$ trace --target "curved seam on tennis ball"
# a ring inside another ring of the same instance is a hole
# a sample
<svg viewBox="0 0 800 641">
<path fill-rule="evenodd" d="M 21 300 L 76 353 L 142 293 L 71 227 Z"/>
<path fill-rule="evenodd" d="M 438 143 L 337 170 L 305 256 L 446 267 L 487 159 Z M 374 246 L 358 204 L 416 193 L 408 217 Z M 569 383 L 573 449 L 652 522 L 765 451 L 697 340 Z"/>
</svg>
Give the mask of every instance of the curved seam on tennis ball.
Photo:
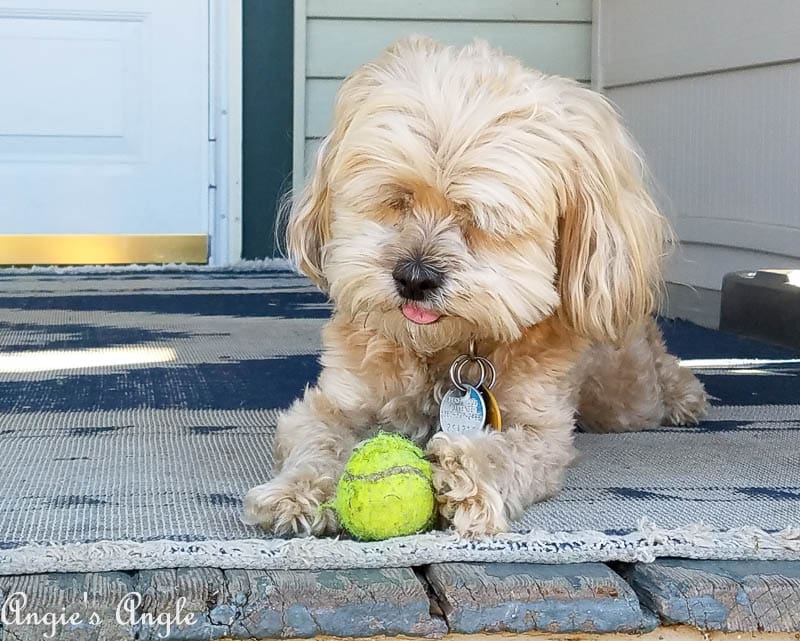
<svg viewBox="0 0 800 641">
<path fill-rule="evenodd" d="M 343 473 L 342 478 L 347 481 L 355 480 L 372 482 L 396 475 L 411 473 L 430 481 L 430 477 L 422 470 L 416 467 L 408 465 L 403 465 L 390 468 L 382 471 L 364 475 L 360 474 L 353 474 L 347 471 Z"/>
</svg>

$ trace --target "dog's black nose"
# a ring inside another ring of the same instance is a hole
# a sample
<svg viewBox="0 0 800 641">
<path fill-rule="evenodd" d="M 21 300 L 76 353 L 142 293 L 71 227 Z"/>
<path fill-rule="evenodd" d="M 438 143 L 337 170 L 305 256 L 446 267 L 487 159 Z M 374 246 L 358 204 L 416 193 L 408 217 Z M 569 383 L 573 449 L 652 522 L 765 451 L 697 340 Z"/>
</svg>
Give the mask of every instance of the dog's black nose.
<svg viewBox="0 0 800 641">
<path fill-rule="evenodd" d="M 399 294 L 404 298 L 416 301 L 421 301 L 442 285 L 444 278 L 443 273 L 425 262 L 420 258 L 401 259 L 395 267 L 392 273 Z"/>
</svg>

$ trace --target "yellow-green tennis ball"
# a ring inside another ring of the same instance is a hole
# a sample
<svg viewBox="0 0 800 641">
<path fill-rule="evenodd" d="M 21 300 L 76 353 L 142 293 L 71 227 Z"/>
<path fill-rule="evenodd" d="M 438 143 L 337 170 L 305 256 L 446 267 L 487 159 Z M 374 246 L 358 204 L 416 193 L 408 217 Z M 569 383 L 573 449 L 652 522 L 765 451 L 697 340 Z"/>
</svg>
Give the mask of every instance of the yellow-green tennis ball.
<svg viewBox="0 0 800 641">
<path fill-rule="evenodd" d="M 423 458 L 423 452 L 409 440 L 399 435 L 381 433 L 357 447 L 347 464 L 338 485 L 334 506 L 342 526 L 356 538 L 366 541 L 372 541 L 413 534 L 429 529 L 434 521 L 435 507 L 431 465 Z"/>
</svg>

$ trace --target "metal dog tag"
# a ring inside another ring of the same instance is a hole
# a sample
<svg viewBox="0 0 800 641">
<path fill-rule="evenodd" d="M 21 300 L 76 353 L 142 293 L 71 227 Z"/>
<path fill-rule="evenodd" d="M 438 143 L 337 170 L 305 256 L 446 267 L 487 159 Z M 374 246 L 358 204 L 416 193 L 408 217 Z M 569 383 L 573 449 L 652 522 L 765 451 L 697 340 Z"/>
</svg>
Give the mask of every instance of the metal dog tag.
<svg viewBox="0 0 800 641">
<path fill-rule="evenodd" d="M 502 419 L 499 405 L 491 389 L 485 386 L 481 386 L 480 391 L 485 402 L 487 411 L 486 426 L 487 428 L 491 428 L 497 431 L 502 431 Z"/>
<path fill-rule="evenodd" d="M 487 411 L 485 402 L 479 391 L 473 386 L 466 384 L 464 393 L 454 386 L 445 395 L 441 401 L 439 418 L 441 430 L 446 433 L 461 433 L 482 429 L 486 422 Z"/>
</svg>

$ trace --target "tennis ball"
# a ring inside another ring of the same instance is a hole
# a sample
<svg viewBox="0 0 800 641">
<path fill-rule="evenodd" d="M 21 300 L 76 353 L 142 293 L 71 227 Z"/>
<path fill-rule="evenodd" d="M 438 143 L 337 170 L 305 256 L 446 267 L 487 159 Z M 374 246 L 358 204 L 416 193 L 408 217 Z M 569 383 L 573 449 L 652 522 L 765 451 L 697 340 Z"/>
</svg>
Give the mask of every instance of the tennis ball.
<svg viewBox="0 0 800 641">
<path fill-rule="evenodd" d="M 366 541 L 372 541 L 413 534 L 429 529 L 433 523 L 435 506 L 431 466 L 423 457 L 423 451 L 405 437 L 395 434 L 380 433 L 356 448 L 346 466 L 338 484 L 336 496 L 333 505 L 342 526 L 356 538 Z"/>
</svg>

